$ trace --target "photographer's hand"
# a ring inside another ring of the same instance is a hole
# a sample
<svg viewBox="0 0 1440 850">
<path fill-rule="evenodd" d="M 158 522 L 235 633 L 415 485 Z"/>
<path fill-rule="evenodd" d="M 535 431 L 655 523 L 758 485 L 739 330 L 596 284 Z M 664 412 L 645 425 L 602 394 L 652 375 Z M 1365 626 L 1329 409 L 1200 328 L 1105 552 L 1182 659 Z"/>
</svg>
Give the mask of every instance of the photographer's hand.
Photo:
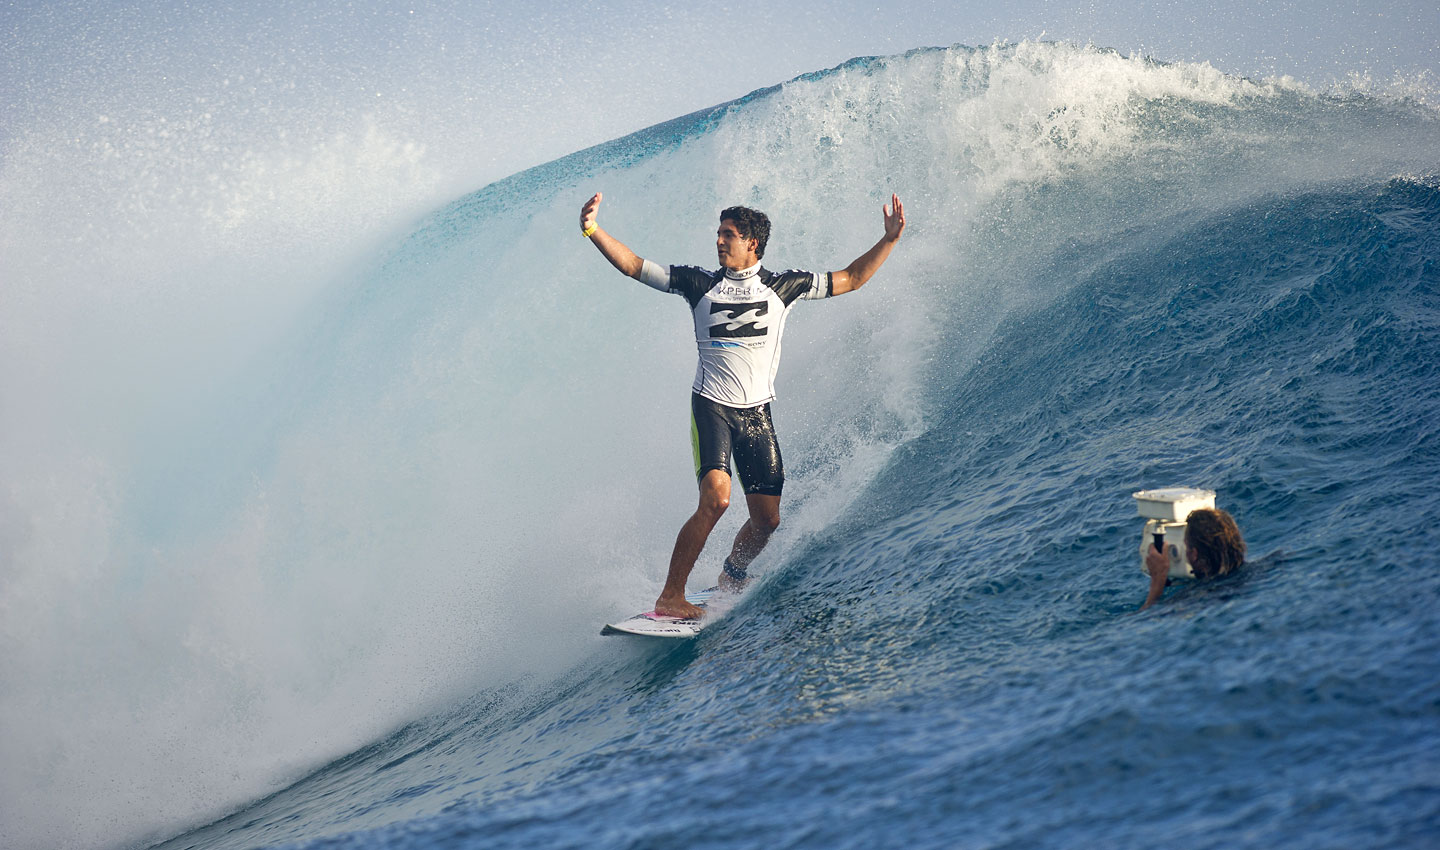
<svg viewBox="0 0 1440 850">
<path fill-rule="evenodd" d="M 1169 575 L 1170 561 L 1168 554 L 1157 549 L 1153 546 L 1148 546 L 1146 551 L 1145 562 L 1146 569 L 1150 576 L 1149 592 L 1141 610 L 1148 607 L 1160 598 L 1163 593 Z"/>
</svg>

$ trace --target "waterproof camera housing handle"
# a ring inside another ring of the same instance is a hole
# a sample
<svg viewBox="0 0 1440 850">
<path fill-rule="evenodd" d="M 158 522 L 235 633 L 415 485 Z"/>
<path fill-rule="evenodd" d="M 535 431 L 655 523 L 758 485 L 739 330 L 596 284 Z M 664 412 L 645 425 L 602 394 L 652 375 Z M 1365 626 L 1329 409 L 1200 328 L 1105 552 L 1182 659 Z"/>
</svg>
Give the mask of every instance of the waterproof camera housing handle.
<svg viewBox="0 0 1440 850">
<path fill-rule="evenodd" d="M 1214 508 L 1215 495 L 1214 491 L 1188 487 L 1170 487 L 1133 493 L 1139 514 L 1147 520 L 1140 548 L 1140 567 L 1144 572 L 1146 551 L 1152 546 L 1168 555 L 1170 563 L 1169 576 L 1173 578 L 1193 578 L 1193 571 L 1186 557 L 1184 538 L 1187 517 L 1193 510 Z"/>
</svg>

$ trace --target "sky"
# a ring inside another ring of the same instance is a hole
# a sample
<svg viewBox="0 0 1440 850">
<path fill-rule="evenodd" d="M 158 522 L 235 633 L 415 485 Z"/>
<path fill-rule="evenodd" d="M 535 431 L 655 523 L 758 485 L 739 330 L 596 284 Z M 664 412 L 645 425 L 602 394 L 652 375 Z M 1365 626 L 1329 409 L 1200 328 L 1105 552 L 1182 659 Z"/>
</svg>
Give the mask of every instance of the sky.
<svg viewBox="0 0 1440 850">
<path fill-rule="evenodd" d="M 651 0 L 546 6 L 537 12 L 509 2 L 425 0 L 409 3 L 360 0 L 343 4 L 268 0 L 220 6 L 175 0 L 146 3 L 62 0 L 0 0 L 0 145 L 27 129 L 159 115 L 180 123 L 198 116 L 233 135 L 329 124 L 362 112 L 395 131 L 422 140 L 447 172 L 463 182 L 483 183 L 635 130 L 858 56 L 894 54 L 918 47 L 1025 40 L 1068 40 L 1171 61 L 1207 61 L 1223 71 L 1255 77 L 1288 75 L 1320 88 L 1358 74 L 1383 85 L 1399 78 L 1440 89 L 1440 9 L 1433 0 L 1134 0 L 1110 4 L 1072 0 L 1019 0 L 1006 4 L 968 0 L 898 0 L 894 2 L 744 0 L 697 5 Z"/>
</svg>

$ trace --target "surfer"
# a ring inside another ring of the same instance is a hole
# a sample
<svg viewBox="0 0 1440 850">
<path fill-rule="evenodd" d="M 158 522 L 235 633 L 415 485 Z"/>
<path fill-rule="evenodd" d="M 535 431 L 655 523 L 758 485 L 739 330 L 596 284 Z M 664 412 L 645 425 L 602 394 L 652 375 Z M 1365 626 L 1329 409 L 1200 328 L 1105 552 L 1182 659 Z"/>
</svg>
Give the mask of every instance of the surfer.
<svg viewBox="0 0 1440 850">
<path fill-rule="evenodd" d="M 1184 537 L 1186 556 L 1196 580 L 1207 580 L 1230 574 L 1244 564 L 1246 546 L 1234 518 L 1224 510 L 1206 508 L 1192 511 L 1187 516 Z M 1148 607 L 1160 598 L 1166 585 L 1170 567 L 1169 556 L 1152 545 L 1146 549 L 1145 565 L 1150 577 L 1149 591 L 1141 610 Z"/>
<path fill-rule="evenodd" d="M 843 270 L 821 273 L 793 270 L 777 273 L 761 266 L 771 230 L 766 214 L 742 206 L 722 210 L 715 244 L 721 269 L 710 271 L 692 266 L 662 266 L 640 257 L 595 222 L 603 194 L 597 193 L 583 205 L 580 218 L 581 231 L 617 270 L 659 291 L 682 295 L 691 307 L 699 356 L 691 397 L 692 438 L 699 491 L 698 507 L 677 535 L 665 585 L 654 607 L 657 614 L 698 619 L 703 610 L 685 600 L 686 581 L 714 526 L 729 506 L 731 495 L 730 467 L 733 457 L 745 495 L 749 515 L 736 536 L 719 578 L 721 588 L 733 590 L 745 585 L 748 567 L 779 525 L 784 469 L 770 413 L 785 317 L 796 302 L 842 295 L 864 286 L 886 260 L 905 227 L 904 206 L 893 193 L 890 205 L 882 205 L 884 233 L 878 242 Z"/>
</svg>

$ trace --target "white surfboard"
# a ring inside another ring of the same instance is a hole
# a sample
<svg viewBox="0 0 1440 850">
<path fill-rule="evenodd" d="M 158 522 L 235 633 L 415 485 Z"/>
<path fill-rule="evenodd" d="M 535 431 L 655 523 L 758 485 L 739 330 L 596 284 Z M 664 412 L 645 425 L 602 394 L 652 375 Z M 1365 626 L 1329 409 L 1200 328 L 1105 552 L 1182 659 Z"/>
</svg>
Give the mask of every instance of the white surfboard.
<svg viewBox="0 0 1440 850">
<path fill-rule="evenodd" d="M 601 632 L 604 636 L 625 635 L 645 637 L 692 639 L 710 622 L 710 618 L 692 619 L 667 616 L 650 611 L 604 626 Z M 711 588 L 686 595 L 686 600 L 704 609 L 719 588 Z"/>
</svg>

